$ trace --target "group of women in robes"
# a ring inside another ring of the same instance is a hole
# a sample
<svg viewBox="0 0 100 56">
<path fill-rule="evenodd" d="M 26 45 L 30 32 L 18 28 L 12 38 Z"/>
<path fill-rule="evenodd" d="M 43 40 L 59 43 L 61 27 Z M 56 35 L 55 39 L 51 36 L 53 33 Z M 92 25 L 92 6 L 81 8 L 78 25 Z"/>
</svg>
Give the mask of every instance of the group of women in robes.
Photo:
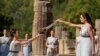
<svg viewBox="0 0 100 56">
<path fill-rule="evenodd" d="M 98 43 L 96 42 L 98 39 L 98 37 L 94 37 L 97 35 L 93 34 L 96 32 L 92 29 L 95 29 L 91 20 L 91 18 L 88 13 L 82 13 L 80 16 L 80 20 L 82 24 L 76 24 L 66 21 L 60 20 L 62 19 L 58 19 L 53 23 L 59 23 L 57 22 L 62 23 L 63 23 L 67 25 L 68 26 L 75 28 L 78 28 L 80 31 L 80 36 L 78 37 L 79 39 L 77 41 L 76 52 L 76 56 L 95 56 L 95 52 L 96 53 L 95 51 L 97 50 L 95 47 L 95 43 Z M 23 49 L 25 52 L 22 53 L 25 55 L 29 55 L 28 53 L 29 51 L 26 52 L 27 49 L 28 51 L 29 49 L 28 47 L 31 42 L 36 39 L 39 38 L 40 34 L 38 34 L 37 33 L 36 38 L 27 39 L 28 35 L 26 33 L 25 37 L 26 35 L 26 40 L 24 41 L 19 41 L 18 39 L 19 35 L 19 31 L 15 29 L 15 31 L 14 29 L 11 33 L 11 40 L 12 38 L 10 45 L 9 44 L 9 39 L 10 38 L 6 37 L 5 31 L 6 33 L 6 30 L 4 30 L 4 36 L 0 38 L 0 56 L 18 56 L 19 48 L 18 46 L 23 45 L 24 48 Z M 56 49 L 58 46 L 58 42 L 56 37 L 54 37 L 54 31 L 52 31 L 50 32 L 51 36 L 47 38 L 46 44 L 47 50 L 47 56 L 56 56 L 57 52 Z M 50 27 L 52 26 L 51 24 Z M 8 50 L 9 48 L 9 52 Z M 46 30 L 46 27 L 45 28 Z M 97 45 L 96 46 L 97 48 Z"/>
<path fill-rule="evenodd" d="M 29 34 L 27 32 L 25 35 L 25 40 L 19 41 L 21 40 L 18 40 L 19 35 L 19 31 L 15 29 L 11 31 L 11 37 L 7 37 L 7 31 L 5 28 L 3 31 L 3 35 L 4 36 L 0 37 L 0 56 L 18 56 L 19 51 L 21 44 L 23 47 L 23 55 L 26 56 L 30 56 L 30 45 L 33 40 L 37 39 L 40 35 L 41 34 L 37 34 L 36 38 L 27 39 L 29 38 Z"/>
</svg>

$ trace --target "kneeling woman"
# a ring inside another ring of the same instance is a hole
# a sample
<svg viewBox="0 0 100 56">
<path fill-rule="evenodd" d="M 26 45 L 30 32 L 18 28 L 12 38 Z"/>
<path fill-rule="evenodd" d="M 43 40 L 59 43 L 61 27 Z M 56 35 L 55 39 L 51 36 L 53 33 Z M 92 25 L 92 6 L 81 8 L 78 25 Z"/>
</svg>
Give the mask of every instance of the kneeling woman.
<svg viewBox="0 0 100 56">
<path fill-rule="evenodd" d="M 37 37 L 39 37 L 39 33 L 36 37 L 36 38 L 33 38 L 26 41 L 19 41 L 18 38 L 19 34 L 18 30 L 13 30 L 11 33 L 12 40 L 10 44 L 10 48 L 9 51 L 10 49 L 8 56 L 18 56 L 19 49 L 19 45 L 21 45 L 25 44 L 30 43 L 34 40 L 38 38 Z"/>
</svg>

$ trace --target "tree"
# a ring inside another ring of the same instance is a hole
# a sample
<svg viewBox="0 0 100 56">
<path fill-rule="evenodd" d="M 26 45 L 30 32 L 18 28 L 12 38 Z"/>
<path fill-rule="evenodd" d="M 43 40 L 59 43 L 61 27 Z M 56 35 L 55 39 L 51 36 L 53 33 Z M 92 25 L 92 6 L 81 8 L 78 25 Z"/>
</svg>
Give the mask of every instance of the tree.
<svg viewBox="0 0 100 56">
<path fill-rule="evenodd" d="M 25 0 L 1 0 L 0 3 L 0 14 L 4 16 L 3 17 L 2 20 L 0 17 L 1 20 L 0 21 L 3 20 L 5 20 L 3 22 L 6 22 L 7 19 L 9 23 L 10 21 L 8 20 L 12 20 L 14 22 L 12 23 L 14 24 L 10 25 L 10 29 L 15 28 L 19 29 L 21 33 L 21 35 L 22 37 L 25 32 L 30 32 L 31 34 L 32 29 L 32 25 L 33 21 L 32 23 L 33 17 L 33 0 L 27 0 L 29 1 Z M 1 22 L 0 23 L 2 23 L 1 25 L 4 27 L 5 27 L 3 23 Z M 8 24 L 7 22 L 6 24 Z M 10 18 L 12 19 L 9 19 Z"/>
</svg>

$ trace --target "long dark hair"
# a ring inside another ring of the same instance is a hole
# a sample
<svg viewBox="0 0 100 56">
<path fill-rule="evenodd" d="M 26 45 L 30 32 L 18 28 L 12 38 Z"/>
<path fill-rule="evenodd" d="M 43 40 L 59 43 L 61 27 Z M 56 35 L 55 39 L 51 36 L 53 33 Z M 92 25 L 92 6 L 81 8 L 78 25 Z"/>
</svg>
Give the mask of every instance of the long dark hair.
<svg viewBox="0 0 100 56">
<path fill-rule="evenodd" d="M 93 29 L 94 27 L 94 26 L 92 22 L 91 18 L 88 13 L 82 13 L 81 15 L 83 16 L 92 27 Z"/>
<path fill-rule="evenodd" d="M 17 29 L 13 29 L 10 31 L 11 39 L 10 37 L 11 41 L 12 41 L 14 37 L 14 33 L 15 35 L 17 30 L 18 31 Z"/>
</svg>

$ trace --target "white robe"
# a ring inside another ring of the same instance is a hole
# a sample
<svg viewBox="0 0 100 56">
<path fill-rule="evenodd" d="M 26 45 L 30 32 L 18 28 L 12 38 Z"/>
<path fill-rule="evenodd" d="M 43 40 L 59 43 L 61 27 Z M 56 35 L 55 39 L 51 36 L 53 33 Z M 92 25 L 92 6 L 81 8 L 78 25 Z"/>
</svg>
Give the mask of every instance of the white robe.
<svg viewBox="0 0 100 56">
<path fill-rule="evenodd" d="M 10 45 L 10 46 L 9 50 L 12 51 L 19 51 L 19 45 L 16 44 L 15 41 L 12 41 Z M 9 52 L 8 56 L 18 56 L 18 53 L 10 52 Z"/>
<path fill-rule="evenodd" d="M 56 52 L 55 54 L 51 49 L 52 47 L 52 49 L 57 47 L 55 46 L 57 39 L 58 38 L 53 37 L 49 37 L 48 36 L 47 41 L 49 48 L 47 48 L 47 56 L 56 56 Z"/>
<path fill-rule="evenodd" d="M 9 52 L 9 38 L 4 36 L 2 37 L 0 37 L 1 46 L 0 47 L 0 51 L 1 55 L 0 56 L 7 56 Z"/>
</svg>

